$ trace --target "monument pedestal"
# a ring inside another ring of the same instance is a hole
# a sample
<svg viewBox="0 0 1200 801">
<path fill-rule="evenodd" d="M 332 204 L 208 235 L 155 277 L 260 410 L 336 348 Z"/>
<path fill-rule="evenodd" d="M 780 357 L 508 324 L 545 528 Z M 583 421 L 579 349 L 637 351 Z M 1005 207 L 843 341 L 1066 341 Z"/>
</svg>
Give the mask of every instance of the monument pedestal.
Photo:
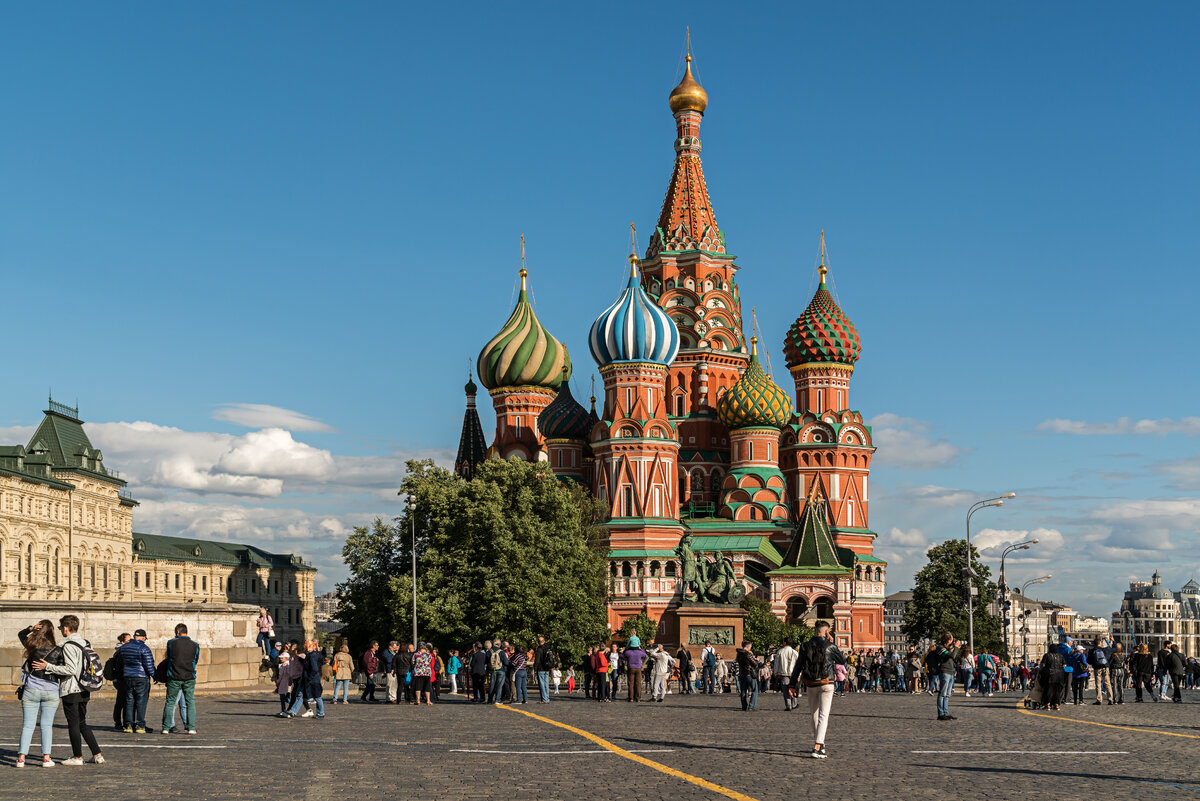
<svg viewBox="0 0 1200 801">
<path fill-rule="evenodd" d="M 736 604 L 724 604 L 684 602 L 676 610 L 679 627 L 679 638 L 681 645 L 688 648 L 697 660 L 705 640 L 709 640 L 721 659 L 734 659 L 743 639 L 743 623 L 746 611 Z"/>
</svg>

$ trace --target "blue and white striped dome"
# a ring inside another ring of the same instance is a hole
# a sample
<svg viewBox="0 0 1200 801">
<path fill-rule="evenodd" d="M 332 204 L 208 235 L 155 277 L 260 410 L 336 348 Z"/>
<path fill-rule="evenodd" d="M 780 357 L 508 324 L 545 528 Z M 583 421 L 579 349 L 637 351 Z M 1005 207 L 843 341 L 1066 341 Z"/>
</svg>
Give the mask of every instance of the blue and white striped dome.
<svg viewBox="0 0 1200 801">
<path fill-rule="evenodd" d="M 594 359 L 600 367 L 615 362 L 645 362 L 669 365 L 676 359 L 680 346 L 680 335 L 674 322 L 643 290 L 634 261 L 627 287 L 614 304 L 598 317 L 592 327 L 589 339 L 589 348 Z"/>
</svg>

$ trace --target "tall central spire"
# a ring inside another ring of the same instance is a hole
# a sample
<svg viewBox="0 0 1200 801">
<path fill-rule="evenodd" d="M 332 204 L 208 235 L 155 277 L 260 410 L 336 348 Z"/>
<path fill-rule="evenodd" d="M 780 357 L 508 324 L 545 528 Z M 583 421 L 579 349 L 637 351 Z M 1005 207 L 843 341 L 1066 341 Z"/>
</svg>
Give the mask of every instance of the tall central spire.
<svg viewBox="0 0 1200 801">
<path fill-rule="evenodd" d="M 656 230 L 647 251 L 648 259 L 664 251 L 703 250 L 718 253 L 726 253 L 724 239 L 717 226 L 700 159 L 701 143 L 699 135 L 701 119 L 708 103 L 708 94 L 692 75 L 690 52 L 686 58 L 685 76 L 669 95 L 669 105 L 675 117 L 677 129 L 675 144 L 676 157 L 673 171 Z"/>
</svg>

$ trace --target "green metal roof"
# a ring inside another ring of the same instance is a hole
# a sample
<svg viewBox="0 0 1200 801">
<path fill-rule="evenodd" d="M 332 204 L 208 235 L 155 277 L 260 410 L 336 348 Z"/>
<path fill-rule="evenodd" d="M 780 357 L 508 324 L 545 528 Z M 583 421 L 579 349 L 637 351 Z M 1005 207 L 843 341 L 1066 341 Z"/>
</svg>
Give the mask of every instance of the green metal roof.
<svg viewBox="0 0 1200 801">
<path fill-rule="evenodd" d="M 755 535 L 725 535 L 711 536 L 699 535 L 695 537 L 693 548 L 698 552 L 748 552 L 757 553 L 775 565 L 780 565 L 783 560 L 782 556 L 770 541 L 769 536 Z"/>
<path fill-rule="evenodd" d="M 608 558 L 634 558 L 657 557 L 672 557 L 676 555 L 675 551 L 670 549 L 615 549 L 608 553 Z"/>
<path fill-rule="evenodd" d="M 158 535 L 133 533 L 133 555 L 139 559 L 159 559 L 206 564 L 221 564 L 233 566 L 248 565 L 256 567 L 289 568 L 305 571 L 316 571 L 315 567 L 304 563 L 300 557 L 292 554 L 273 554 L 249 545 Z"/>
<path fill-rule="evenodd" d="M 844 567 L 835 548 L 828 523 L 826 504 L 816 502 L 814 494 L 804 508 L 794 537 L 789 547 L 784 561 L 788 567 L 810 569 L 838 568 L 840 573 Z"/>
<path fill-rule="evenodd" d="M 50 401 L 51 408 L 45 411 L 45 417 L 30 439 L 27 451 L 32 452 L 46 449 L 54 470 L 68 470 L 85 472 L 105 480 L 123 485 L 124 481 L 108 472 L 103 465 L 101 453 L 93 447 L 83 428 L 82 421 L 67 413 L 78 411 Z"/>
<path fill-rule="evenodd" d="M 884 564 L 887 564 L 886 560 L 870 555 L 854 555 L 855 561 Z"/>
<path fill-rule="evenodd" d="M 821 567 L 814 566 L 792 567 L 782 567 L 768 572 L 767 576 L 819 575 L 839 575 L 848 574 L 851 572 L 850 568 L 838 565 L 833 566 Z"/>
</svg>

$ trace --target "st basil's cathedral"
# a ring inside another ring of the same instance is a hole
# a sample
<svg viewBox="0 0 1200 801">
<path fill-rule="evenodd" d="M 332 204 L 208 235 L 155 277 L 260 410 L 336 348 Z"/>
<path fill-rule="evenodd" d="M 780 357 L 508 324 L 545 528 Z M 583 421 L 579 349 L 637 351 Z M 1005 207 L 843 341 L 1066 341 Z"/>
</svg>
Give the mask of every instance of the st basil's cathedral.
<svg viewBox="0 0 1200 801">
<path fill-rule="evenodd" d="M 455 470 L 467 478 L 485 457 L 546 461 L 559 478 L 585 483 L 608 507 L 609 622 L 615 631 L 628 618 L 643 612 L 659 622 L 659 639 L 678 642 L 677 611 L 685 591 L 679 545 L 688 533 L 692 552 L 716 571 L 731 568 L 741 591 L 768 600 L 779 618 L 809 626 L 819 618 L 831 622 L 841 648 L 882 648 L 886 562 L 873 555 L 868 479 L 874 449 L 871 429 L 850 405 L 850 382 L 861 348 L 858 332 L 829 291 L 823 257 L 817 293 L 788 330 L 782 349 L 794 384 L 794 398 L 777 385 L 760 363 L 756 338 L 745 340 L 735 261 L 718 226 L 702 170 L 700 128 L 709 96 L 692 74 L 689 55 L 684 77 L 668 96 L 676 127 L 674 168 L 659 218 L 643 259 L 631 254 L 628 285 L 592 325 L 588 343 L 603 383 L 602 408 L 585 408 L 569 391 L 572 361 L 564 345 L 541 325 L 528 298 L 526 270 L 521 268 L 519 297 L 510 318 L 478 354 L 477 377 L 491 396 L 496 418 L 495 437 L 487 447 L 475 406 L 476 384 L 468 380 L 466 413 Z"/>
</svg>

